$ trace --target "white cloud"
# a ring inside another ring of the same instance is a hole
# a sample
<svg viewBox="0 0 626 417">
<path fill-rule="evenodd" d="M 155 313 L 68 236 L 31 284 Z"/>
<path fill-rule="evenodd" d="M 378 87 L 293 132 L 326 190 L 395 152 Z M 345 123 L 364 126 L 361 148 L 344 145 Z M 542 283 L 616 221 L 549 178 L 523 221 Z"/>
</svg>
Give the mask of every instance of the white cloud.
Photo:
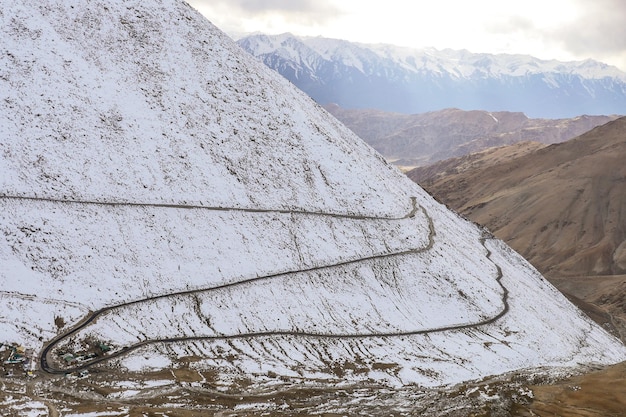
<svg viewBox="0 0 626 417">
<path fill-rule="evenodd" d="M 332 37 L 368 43 L 388 43 L 405 46 L 467 49 L 473 52 L 512 53 L 530 54 L 540 58 L 565 60 L 593 58 L 626 68 L 626 3 L 622 0 L 527 0 L 523 2 L 504 2 L 500 0 L 454 0 L 424 1 L 388 0 L 384 1 L 340 0 L 193 0 L 189 2 L 223 30 L 230 33 L 253 32 L 277 33 L 290 32 L 300 35 Z"/>
<path fill-rule="evenodd" d="M 621 57 L 622 67 L 626 69 L 626 3 L 622 0 L 596 0 L 589 2 L 582 0 L 575 0 L 584 11 L 579 18 L 569 24 L 557 28 L 548 35 L 556 38 L 564 48 L 579 56 L 594 55 L 601 57 L 617 59 Z"/>
<path fill-rule="evenodd" d="M 339 8 L 333 4 L 332 0 L 189 0 L 190 4 L 197 9 L 221 29 L 228 32 L 247 32 L 258 31 L 272 33 L 291 31 L 295 32 L 313 28 L 320 30 L 329 25 L 339 12 Z"/>
</svg>

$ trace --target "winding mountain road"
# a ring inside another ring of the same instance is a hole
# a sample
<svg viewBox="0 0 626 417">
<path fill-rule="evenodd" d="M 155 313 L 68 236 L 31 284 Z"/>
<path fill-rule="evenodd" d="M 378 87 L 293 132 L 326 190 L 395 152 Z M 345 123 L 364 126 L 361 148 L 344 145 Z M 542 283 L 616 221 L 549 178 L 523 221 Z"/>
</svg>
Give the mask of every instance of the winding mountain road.
<svg viewBox="0 0 626 417">
<path fill-rule="evenodd" d="M 43 348 L 40 358 L 40 368 L 47 373 L 60 374 L 75 372 L 121 356 L 149 344 L 197 341 L 226 340 L 279 336 L 292 336 L 312 338 L 341 339 L 353 339 L 377 337 L 398 337 L 475 328 L 493 323 L 505 315 L 509 311 L 508 291 L 501 282 L 502 276 L 502 269 L 494 263 L 497 270 L 496 280 L 502 289 L 502 307 L 496 315 L 481 321 L 409 331 L 396 332 L 347 333 L 341 334 L 335 333 L 288 331 L 270 331 L 243 333 L 228 335 L 196 336 L 176 337 L 146 340 L 73 367 L 58 368 L 50 364 L 49 355 L 59 343 L 93 323 L 99 316 L 120 308 L 165 298 L 209 292 L 277 278 L 291 274 L 312 272 L 374 260 L 420 253 L 430 250 L 433 246 L 436 233 L 432 219 L 424 208 L 417 205 L 415 196 L 411 198 L 412 209 L 405 215 L 400 217 L 367 216 L 349 213 L 330 213 L 299 210 L 280 210 L 214 207 L 195 205 L 151 203 L 146 204 L 118 202 L 81 201 L 18 196 L 0 196 L 1 199 L 55 202 L 66 204 L 76 204 L 114 206 L 154 207 L 184 209 L 203 209 L 215 211 L 235 211 L 251 213 L 277 213 L 319 216 L 365 220 L 400 220 L 413 218 L 420 209 L 428 221 L 428 243 L 423 247 L 359 258 L 321 266 L 280 272 L 205 288 L 159 295 L 106 307 L 91 313 L 71 328 L 52 339 Z M 480 240 L 487 253 L 487 258 L 491 259 L 491 251 L 484 245 L 486 238 Z"/>
<path fill-rule="evenodd" d="M 198 209 L 210 211 L 230 212 L 261 213 L 290 214 L 319 216 L 360 220 L 403 220 L 414 216 L 418 209 L 415 197 L 411 197 L 412 208 L 408 213 L 400 217 L 384 216 L 374 216 L 352 213 L 312 211 L 301 209 L 265 209 L 238 207 L 209 206 L 198 204 L 194 204 L 152 203 L 143 203 L 119 201 L 77 200 L 55 198 L 28 196 L 4 195 L 0 195 L 0 200 L 14 200 L 48 202 L 76 205 L 86 205 L 138 207 L 146 207 L 193 210 Z"/>
</svg>

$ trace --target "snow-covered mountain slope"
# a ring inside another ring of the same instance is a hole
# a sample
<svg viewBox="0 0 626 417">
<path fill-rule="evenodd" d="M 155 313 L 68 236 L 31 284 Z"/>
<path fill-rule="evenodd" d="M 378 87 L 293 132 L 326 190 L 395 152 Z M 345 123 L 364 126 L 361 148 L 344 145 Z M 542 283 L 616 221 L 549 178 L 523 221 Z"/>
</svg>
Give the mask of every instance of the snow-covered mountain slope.
<svg viewBox="0 0 626 417">
<path fill-rule="evenodd" d="M 181 357 L 196 357 L 196 365 L 253 378 L 273 372 L 284 377 L 388 381 L 437 385 L 534 366 L 564 366 L 587 362 L 612 363 L 626 359 L 626 348 L 579 312 L 522 259 L 496 239 L 441 206 L 290 83 L 246 53 L 186 4 L 174 0 L 96 1 L 80 4 L 32 0 L 6 4 L 1 15 L 5 53 L 1 55 L 0 184 L 0 341 L 25 344 L 42 353 L 40 365 L 53 373 L 93 366 L 170 366 Z M 58 352 L 84 354 L 97 342 L 105 342 L 108 351 L 75 366 L 59 359 Z"/>
<path fill-rule="evenodd" d="M 465 110 L 510 111 L 523 112 L 531 117 L 548 118 L 562 118 L 588 114 L 626 114 L 626 73 L 614 67 L 592 60 L 572 62 L 549 61 L 523 55 L 505 55 L 477 54 L 462 50 L 413 49 L 381 44 L 369 45 L 319 37 L 297 37 L 291 34 L 273 35 L 256 34 L 239 39 L 238 44 L 287 78 L 321 104 L 336 103 L 343 107 L 353 109 L 375 109 L 404 113 L 419 113 L 449 108 L 460 108 Z"/>
</svg>

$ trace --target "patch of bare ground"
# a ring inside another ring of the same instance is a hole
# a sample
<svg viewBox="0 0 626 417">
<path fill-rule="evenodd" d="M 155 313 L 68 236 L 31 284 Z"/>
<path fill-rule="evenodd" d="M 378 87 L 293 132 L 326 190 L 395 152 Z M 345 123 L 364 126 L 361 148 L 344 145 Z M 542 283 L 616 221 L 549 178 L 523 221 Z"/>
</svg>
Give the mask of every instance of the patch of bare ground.
<svg viewBox="0 0 626 417">
<path fill-rule="evenodd" d="M 512 415 L 521 417 L 542 416 L 595 417 L 626 416 L 626 366 L 626 362 L 601 370 L 583 375 L 570 378 L 560 382 L 549 385 L 540 385 L 531 387 L 535 399 L 528 405 L 519 404 L 512 408 Z"/>
<path fill-rule="evenodd" d="M 116 369 L 100 370 L 78 380 L 59 376 L 51 378 L 38 377 L 31 382 L 39 388 L 27 390 L 19 379 L 4 383 L 3 389 L 20 394 L 25 400 L 38 400 L 41 407 L 60 410 L 66 415 L 121 416 L 163 416 L 178 417 L 201 416 L 346 416 L 366 415 L 440 417 L 476 416 L 495 417 L 546 415 L 589 415 L 575 414 L 568 409 L 562 414 L 537 414 L 545 407 L 560 403 L 560 395 L 572 394 L 567 387 L 582 387 L 573 394 L 583 395 L 587 386 L 601 386 L 595 390 L 604 392 L 607 404 L 612 402 L 609 392 L 617 395 L 625 386 L 616 384 L 626 371 L 626 365 L 592 373 L 588 380 L 581 377 L 565 379 L 584 370 L 555 370 L 541 369 L 521 371 L 464 383 L 455 386 L 428 389 L 413 385 L 398 387 L 387 386 L 365 381 L 348 384 L 338 381 L 298 380 L 285 380 L 269 376 L 264 382 L 254 383 L 248 380 L 235 378 L 223 385 L 224 377 L 218 370 L 195 372 L 183 365 L 180 369 L 155 372 L 127 372 Z M 376 366 L 385 369 L 395 367 L 393 363 L 381 363 Z M 0 408 L 11 401 L 0 396 Z M 45 398 L 36 397 L 38 391 L 40 396 L 45 391 Z M 622 415 L 601 413 L 592 415 Z M 8 413 L 9 417 L 21 414 Z M 199 382 L 197 376 L 205 378 Z"/>
</svg>

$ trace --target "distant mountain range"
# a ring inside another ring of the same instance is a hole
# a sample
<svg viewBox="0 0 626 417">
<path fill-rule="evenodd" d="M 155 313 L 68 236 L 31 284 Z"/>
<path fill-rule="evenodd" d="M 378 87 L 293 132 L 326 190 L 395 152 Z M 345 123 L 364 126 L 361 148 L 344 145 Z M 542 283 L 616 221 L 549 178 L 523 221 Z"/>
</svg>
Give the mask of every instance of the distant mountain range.
<svg viewBox="0 0 626 417">
<path fill-rule="evenodd" d="M 530 119 L 522 113 L 505 112 L 467 111 L 456 109 L 448 109 L 412 115 L 393 113 L 376 110 L 345 109 L 333 104 L 324 107 L 332 114 L 390 161 L 401 167 L 415 167 L 428 165 L 448 158 L 462 156 L 488 148 L 530 141 L 546 144 L 564 142 L 619 117 L 617 116 L 581 116 L 564 119 Z"/>
<path fill-rule="evenodd" d="M 566 62 L 541 60 L 528 55 L 479 54 L 461 50 L 411 49 L 388 45 L 368 45 L 319 37 L 298 37 L 288 33 L 280 35 L 257 34 L 244 37 L 238 40 L 239 45 L 288 79 L 320 104 L 335 103 L 345 108 L 356 109 L 371 108 L 400 113 L 420 113 L 452 107 L 467 110 L 509 111 L 525 113 L 531 117 L 552 118 L 565 118 L 585 114 L 626 114 L 626 74 L 615 67 L 592 60 Z"/>
</svg>

